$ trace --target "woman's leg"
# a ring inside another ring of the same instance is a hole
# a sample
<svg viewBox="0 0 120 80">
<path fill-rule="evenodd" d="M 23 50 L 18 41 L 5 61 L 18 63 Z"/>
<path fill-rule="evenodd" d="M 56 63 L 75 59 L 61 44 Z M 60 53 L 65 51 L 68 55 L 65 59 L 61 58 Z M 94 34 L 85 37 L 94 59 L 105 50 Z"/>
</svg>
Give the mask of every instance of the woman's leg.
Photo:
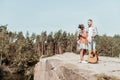
<svg viewBox="0 0 120 80">
<path fill-rule="evenodd" d="M 84 59 L 84 50 L 82 48 L 80 51 L 80 60 L 83 61 Z"/>
<path fill-rule="evenodd" d="M 83 52 L 84 54 L 85 56 L 86 50 L 85 48 Z"/>
<path fill-rule="evenodd" d="M 83 59 L 84 61 L 84 56 L 86 52 L 86 49 L 83 49 Z"/>
<path fill-rule="evenodd" d="M 84 50 L 83 48 L 80 52 L 80 57 L 81 63 L 86 63 L 88 62 L 84 61 L 84 55 L 86 52 L 85 48 Z"/>
</svg>

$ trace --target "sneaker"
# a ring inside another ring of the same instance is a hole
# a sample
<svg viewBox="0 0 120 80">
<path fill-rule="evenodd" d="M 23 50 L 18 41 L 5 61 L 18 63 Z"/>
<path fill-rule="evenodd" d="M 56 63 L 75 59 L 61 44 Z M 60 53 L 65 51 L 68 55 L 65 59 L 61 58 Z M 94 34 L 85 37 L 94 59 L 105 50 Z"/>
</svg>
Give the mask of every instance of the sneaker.
<svg viewBox="0 0 120 80">
<path fill-rule="evenodd" d="M 87 64 L 89 62 L 83 61 L 80 62 L 83 63 Z"/>
</svg>

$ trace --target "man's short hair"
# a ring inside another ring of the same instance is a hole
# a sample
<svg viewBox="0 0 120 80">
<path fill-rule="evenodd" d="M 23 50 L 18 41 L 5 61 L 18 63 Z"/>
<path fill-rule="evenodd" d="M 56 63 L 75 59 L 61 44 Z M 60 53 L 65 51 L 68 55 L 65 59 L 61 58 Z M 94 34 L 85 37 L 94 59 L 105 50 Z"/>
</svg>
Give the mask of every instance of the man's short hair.
<svg viewBox="0 0 120 80">
<path fill-rule="evenodd" d="M 87 20 L 92 22 L 92 19 L 89 19 Z"/>
</svg>

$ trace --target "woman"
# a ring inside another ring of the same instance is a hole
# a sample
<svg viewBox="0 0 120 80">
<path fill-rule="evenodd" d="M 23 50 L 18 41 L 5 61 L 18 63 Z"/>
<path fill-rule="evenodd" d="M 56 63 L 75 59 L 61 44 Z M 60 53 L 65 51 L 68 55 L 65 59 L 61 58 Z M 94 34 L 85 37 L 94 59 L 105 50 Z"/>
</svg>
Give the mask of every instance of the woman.
<svg viewBox="0 0 120 80">
<path fill-rule="evenodd" d="M 87 31 L 86 33 L 85 28 L 83 24 L 81 24 L 77 27 L 79 28 L 78 33 L 78 42 L 77 43 L 79 44 L 78 48 L 79 46 L 80 54 L 80 62 L 83 63 L 87 63 L 84 59 L 84 54 L 85 54 L 88 47 L 87 35 Z"/>
</svg>

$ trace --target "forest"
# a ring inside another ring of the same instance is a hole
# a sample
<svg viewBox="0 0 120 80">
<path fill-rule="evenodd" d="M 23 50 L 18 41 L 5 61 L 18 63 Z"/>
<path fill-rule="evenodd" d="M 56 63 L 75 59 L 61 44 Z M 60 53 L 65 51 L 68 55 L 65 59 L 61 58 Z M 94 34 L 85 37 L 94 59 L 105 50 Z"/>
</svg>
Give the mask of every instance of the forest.
<svg viewBox="0 0 120 80">
<path fill-rule="evenodd" d="M 34 74 L 34 68 L 35 64 L 39 61 L 39 57 L 43 55 L 46 57 L 51 56 L 57 54 L 62 54 L 65 52 L 73 52 L 77 54 L 79 54 L 79 52 L 76 48 L 77 42 L 77 33 L 69 33 L 65 31 L 60 30 L 53 33 L 54 32 L 49 33 L 49 34 L 45 31 L 44 31 L 39 34 L 32 33 L 31 36 L 29 32 L 26 32 L 26 33 L 25 37 L 24 34 L 21 32 L 16 32 L 8 31 L 7 29 L 7 25 L 3 25 L 5 26 L 0 26 L 0 80 L 33 80 Z M 120 57 L 120 34 L 117 34 L 113 36 L 108 36 L 105 34 L 101 36 L 98 35 L 96 39 L 97 43 L 97 47 L 96 45 L 98 55 L 103 56 L 116 57 Z"/>
</svg>

